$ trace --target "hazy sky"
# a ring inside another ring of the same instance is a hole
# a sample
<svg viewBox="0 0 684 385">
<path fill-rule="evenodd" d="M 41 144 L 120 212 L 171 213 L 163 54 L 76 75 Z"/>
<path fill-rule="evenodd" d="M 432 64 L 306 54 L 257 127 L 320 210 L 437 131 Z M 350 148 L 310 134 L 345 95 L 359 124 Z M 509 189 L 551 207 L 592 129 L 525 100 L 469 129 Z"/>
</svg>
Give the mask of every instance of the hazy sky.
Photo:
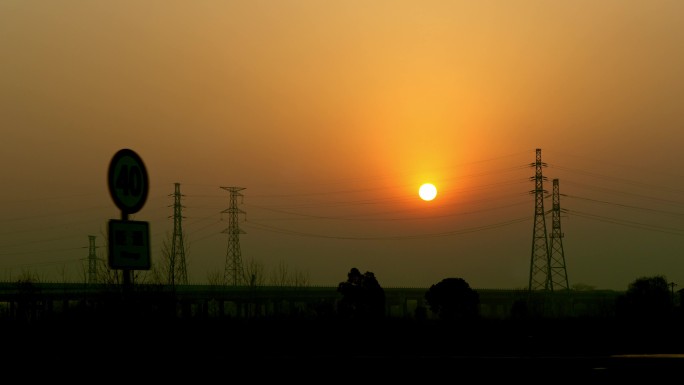
<svg viewBox="0 0 684 385">
<path fill-rule="evenodd" d="M 462 277 L 476 288 L 523 288 L 528 286 L 534 218 L 533 184 L 535 149 L 541 147 L 548 192 L 555 177 L 560 181 L 564 254 L 570 283 L 620 290 L 640 276 L 662 275 L 684 288 L 684 1 L 455 1 L 173 0 L 61 1 L 0 0 L 0 207 L 0 279 L 14 279 L 29 271 L 46 280 L 83 280 L 83 263 L 88 254 L 88 235 L 97 235 L 98 256 L 106 261 L 106 223 L 121 216 L 109 195 L 106 175 L 111 158 L 120 148 L 134 149 L 144 160 L 151 182 L 147 203 L 132 219 L 150 222 L 153 264 L 159 262 L 161 246 L 172 230 L 174 183 L 181 183 L 189 281 L 203 284 L 211 273 L 224 270 L 226 257 L 229 195 L 221 186 L 242 186 L 241 247 L 243 261 L 256 261 L 270 270 L 279 265 L 307 274 L 313 285 L 338 285 L 352 267 L 373 272 L 383 287 L 428 286 L 448 277 Z M 416 194 L 420 183 L 433 181 L 440 192 L 433 202 L 422 202 Z"/>
</svg>

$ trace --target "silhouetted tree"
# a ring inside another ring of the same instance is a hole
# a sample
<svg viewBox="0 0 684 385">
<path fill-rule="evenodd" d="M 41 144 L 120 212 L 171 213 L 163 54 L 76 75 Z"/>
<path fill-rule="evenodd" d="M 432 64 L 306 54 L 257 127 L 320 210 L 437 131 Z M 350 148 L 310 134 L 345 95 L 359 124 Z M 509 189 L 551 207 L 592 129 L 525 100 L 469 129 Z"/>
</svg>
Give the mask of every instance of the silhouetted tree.
<svg viewBox="0 0 684 385">
<path fill-rule="evenodd" d="M 285 262 L 281 260 L 277 266 L 271 271 L 270 280 L 269 284 L 273 286 L 286 286 L 303 287 L 308 286 L 309 281 L 309 277 L 307 273 L 301 271 L 291 270 L 289 266 Z"/>
<path fill-rule="evenodd" d="M 244 261 L 244 272 L 246 284 L 251 287 L 264 286 L 266 278 L 265 273 L 265 268 L 264 264 L 257 260 L 253 258 L 249 258 Z"/>
<path fill-rule="evenodd" d="M 345 318 L 364 319 L 378 319 L 384 317 L 385 313 L 385 293 L 373 273 L 368 271 L 363 274 L 356 268 L 352 268 L 348 274 L 347 281 L 339 283 L 337 291 L 343 296 L 338 303 L 338 311 L 339 315 Z"/>
<path fill-rule="evenodd" d="M 425 299 L 430 309 L 433 313 L 437 314 L 440 319 L 447 320 L 475 320 L 479 315 L 479 295 L 475 290 L 471 289 L 468 283 L 463 278 L 447 278 L 434 285 L 432 285 L 425 295 Z"/>
<path fill-rule="evenodd" d="M 672 315 L 673 307 L 673 300 L 669 285 L 664 276 L 655 276 L 651 277 L 641 277 L 629 284 L 628 289 L 625 294 L 617 298 L 617 314 L 625 319 L 636 321 L 661 321 L 666 319 Z"/>
<path fill-rule="evenodd" d="M 579 291 L 589 291 L 594 290 L 597 288 L 596 287 L 591 285 L 580 283 L 576 283 L 571 286 L 572 290 Z"/>
</svg>

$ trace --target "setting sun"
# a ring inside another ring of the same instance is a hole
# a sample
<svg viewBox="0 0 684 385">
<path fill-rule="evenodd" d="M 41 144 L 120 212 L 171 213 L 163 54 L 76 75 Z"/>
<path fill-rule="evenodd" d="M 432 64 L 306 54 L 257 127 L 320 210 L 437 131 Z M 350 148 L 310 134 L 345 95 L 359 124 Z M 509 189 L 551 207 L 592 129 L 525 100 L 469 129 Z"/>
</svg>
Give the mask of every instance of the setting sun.
<svg viewBox="0 0 684 385">
<path fill-rule="evenodd" d="M 436 196 L 437 195 L 437 191 L 436 187 L 432 184 L 428 183 L 424 183 L 426 184 L 421 185 L 419 189 L 419 196 L 425 201 L 429 201 L 433 200 Z"/>
</svg>

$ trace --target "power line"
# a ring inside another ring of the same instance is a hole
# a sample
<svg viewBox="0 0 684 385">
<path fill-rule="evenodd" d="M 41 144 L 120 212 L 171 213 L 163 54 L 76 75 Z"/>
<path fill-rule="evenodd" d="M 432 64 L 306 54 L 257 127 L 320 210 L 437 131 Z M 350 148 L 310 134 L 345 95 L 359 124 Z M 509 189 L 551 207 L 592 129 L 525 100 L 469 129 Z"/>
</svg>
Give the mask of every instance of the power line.
<svg viewBox="0 0 684 385">
<path fill-rule="evenodd" d="M 585 213 L 580 211 L 569 209 L 563 210 L 570 214 L 607 223 L 614 224 L 641 229 L 675 235 L 684 235 L 684 229 L 649 225 L 637 222 L 624 220 L 593 214 Z"/>
<path fill-rule="evenodd" d="M 668 211 L 649 208 L 637 206 L 618 203 L 578 196 L 573 195 L 561 194 L 564 196 L 569 198 L 604 204 L 624 208 L 646 211 L 673 216 L 679 217 L 684 216 L 684 213 L 678 212 Z"/>
<path fill-rule="evenodd" d="M 251 221 L 244 222 L 246 225 L 254 228 L 281 234 L 304 237 L 330 239 L 345 240 L 372 241 L 383 241 L 394 240 L 398 241 L 457 236 L 477 232 L 484 231 L 529 221 L 530 217 L 524 217 L 486 225 L 435 233 L 404 235 L 376 236 L 361 237 L 357 236 L 353 236 L 331 235 L 325 234 L 304 232 L 281 228 Z"/>
</svg>

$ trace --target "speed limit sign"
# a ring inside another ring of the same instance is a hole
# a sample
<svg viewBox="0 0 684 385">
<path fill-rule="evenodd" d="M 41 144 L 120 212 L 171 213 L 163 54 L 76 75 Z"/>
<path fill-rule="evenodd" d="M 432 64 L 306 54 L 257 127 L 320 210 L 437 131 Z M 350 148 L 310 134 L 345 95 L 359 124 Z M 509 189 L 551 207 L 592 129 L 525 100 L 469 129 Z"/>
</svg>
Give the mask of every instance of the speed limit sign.
<svg viewBox="0 0 684 385">
<path fill-rule="evenodd" d="M 138 212 L 143 206 L 147 198 L 149 186 L 148 175 L 143 162 L 139 155 L 132 150 L 128 149 L 120 149 L 113 157 L 109 165 L 108 176 L 109 191 L 117 207 L 125 214 L 130 214 Z"/>
</svg>

